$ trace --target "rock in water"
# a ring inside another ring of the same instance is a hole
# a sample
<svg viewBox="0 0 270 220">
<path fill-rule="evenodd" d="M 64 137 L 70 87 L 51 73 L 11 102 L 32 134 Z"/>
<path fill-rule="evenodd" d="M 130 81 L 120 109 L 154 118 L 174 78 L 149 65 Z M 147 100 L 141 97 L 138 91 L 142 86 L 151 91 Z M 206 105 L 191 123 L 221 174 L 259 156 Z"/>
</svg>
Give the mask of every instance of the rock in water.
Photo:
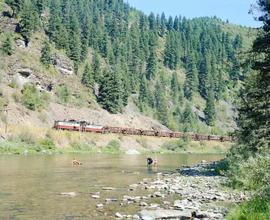
<svg viewBox="0 0 270 220">
<path fill-rule="evenodd" d="M 191 219 L 192 217 L 192 215 L 190 211 L 169 210 L 163 209 L 159 209 L 157 210 L 142 210 L 139 214 L 140 218 L 144 220 L 149 219 L 149 220 L 160 219 L 180 219 L 184 220 L 187 219 Z"/>
<path fill-rule="evenodd" d="M 62 192 L 61 195 L 74 197 L 75 195 L 76 197 L 76 193 L 74 192 Z"/>
</svg>

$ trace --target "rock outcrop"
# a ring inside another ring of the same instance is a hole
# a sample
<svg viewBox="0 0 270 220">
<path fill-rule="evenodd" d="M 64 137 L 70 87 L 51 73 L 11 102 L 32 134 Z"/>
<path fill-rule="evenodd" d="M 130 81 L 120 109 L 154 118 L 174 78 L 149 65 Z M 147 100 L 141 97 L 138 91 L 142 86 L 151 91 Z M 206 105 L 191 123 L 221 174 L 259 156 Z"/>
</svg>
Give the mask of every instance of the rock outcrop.
<svg viewBox="0 0 270 220">
<path fill-rule="evenodd" d="M 53 63 L 56 69 L 63 75 L 70 75 L 74 74 L 73 63 L 69 58 L 63 55 L 55 54 L 53 58 Z"/>
</svg>

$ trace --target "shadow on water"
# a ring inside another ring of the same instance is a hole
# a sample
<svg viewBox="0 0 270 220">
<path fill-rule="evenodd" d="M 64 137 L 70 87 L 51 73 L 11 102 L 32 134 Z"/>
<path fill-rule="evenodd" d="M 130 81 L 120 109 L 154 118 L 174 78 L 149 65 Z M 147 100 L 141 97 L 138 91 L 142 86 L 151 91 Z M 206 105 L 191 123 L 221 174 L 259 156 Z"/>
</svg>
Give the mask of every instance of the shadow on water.
<svg viewBox="0 0 270 220">
<path fill-rule="evenodd" d="M 218 164 L 220 163 L 216 162 L 213 162 L 211 163 L 206 164 L 202 163 L 194 166 L 184 166 L 176 170 L 182 175 L 187 176 L 206 176 L 210 177 L 217 176 L 222 176 L 217 170 Z"/>
</svg>

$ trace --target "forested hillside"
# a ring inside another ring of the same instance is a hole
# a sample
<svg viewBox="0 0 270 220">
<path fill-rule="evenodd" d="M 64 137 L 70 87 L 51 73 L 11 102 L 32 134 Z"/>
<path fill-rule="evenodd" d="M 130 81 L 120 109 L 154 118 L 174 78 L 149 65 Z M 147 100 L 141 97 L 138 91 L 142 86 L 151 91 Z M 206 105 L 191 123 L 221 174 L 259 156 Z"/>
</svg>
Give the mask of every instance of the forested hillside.
<svg viewBox="0 0 270 220">
<path fill-rule="evenodd" d="M 92 97 L 105 109 L 112 113 L 119 113 L 128 104 L 128 100 L 132 100 L 144 114 L 157 119 L 163 124 L 173 130 L 205 132 L 220 132 L 224 129 L 230 130 L 233 116 L 232 97 L 240 82 L 250 71 L 249 65 L 240 66 L 239 52 L 248 50 L 255 34 L 255 30 L 226 23 L 217 18 L 204 18 L 188 19 L 184 17 L 175 17 L 151 14 L 148 16 L 120 0 L 5 0 L 10 9 L 4 10 L 4 15 L 16 22 L 16 33 L 3 31 L 1 45 L 3 56 L 8 57 L 14 53 L 14 39 L 20 36 L 23 40 L 26 47 L 31 43 L 33 34 L 39 32 L 45 34 L 44 40 L 41 52 L 40 61 L 49 74 L 54 66 L 54 54 L 56 50 L 68 56 L 73 62 L 74 72 L 80 79 L 83 88 L 87 88 Z M 25 87 L 23 91 L 35 93 L 34 89 Z M 64 94 L 68 92 L 64 89 L 60 90 Z"/>
</svg>

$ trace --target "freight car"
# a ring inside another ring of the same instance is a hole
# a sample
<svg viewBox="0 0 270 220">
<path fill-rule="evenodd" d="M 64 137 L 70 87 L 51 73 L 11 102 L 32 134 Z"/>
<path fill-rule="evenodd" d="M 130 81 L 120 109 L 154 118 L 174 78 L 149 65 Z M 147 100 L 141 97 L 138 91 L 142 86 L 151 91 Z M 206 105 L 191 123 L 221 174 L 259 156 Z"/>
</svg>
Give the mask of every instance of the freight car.
<svg viewBox="0 0 270 220">
<path fill-rule="evenodd" d="M 148 130 L 129 128 L 116 127 L 106 126 L 97 125 L 89 123 L 85 121 L 67 120 L 69 121 L 63 120 L 65 121 L 55 121 L 53 128 L 60 130 L 78 131 L 83 132 L 92 132 L 105 134 L 106 133 L 112 133 L 128 135 L 152 136 L 160 137 L 179 138 L 186 137 L 190 138 L 195 141 L 222 141 L 220 142 L 229 141 L 233 141 L 236 139 L 228 136 L 208 135 L 207 135 L 192 133 L 187 133 L 167 131 Z"/>
</svg>

